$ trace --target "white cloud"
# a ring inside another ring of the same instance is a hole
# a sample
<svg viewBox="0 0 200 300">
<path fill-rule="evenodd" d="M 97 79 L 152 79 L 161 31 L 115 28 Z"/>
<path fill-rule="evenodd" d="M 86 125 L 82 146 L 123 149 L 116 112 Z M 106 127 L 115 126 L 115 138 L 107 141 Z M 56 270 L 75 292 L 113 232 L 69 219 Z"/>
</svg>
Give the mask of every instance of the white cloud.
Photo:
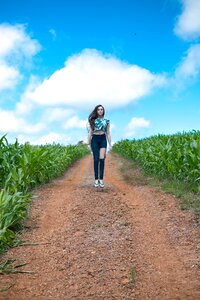
<svg viewBox="0 0 200 300">
<path fill-rule="evenodd" d="M 175 33 L 183 39 L 186 40 L 193 40 L 200 37 L 200 0 L 180 0 L 183 6 L 183 10 L 180 16 L 178 17 L 176 25 L 174 29 Z M 170 82 L 173 83 L 178 87 L 182 89 L 188 84 L 190 79 L 194 79 L 199 75 L 200 67 L 200 44 L 192 44 L 188 49 L 182 58 L 177 67 L 174 74 L 174 78 L 172 78 Z"/>
<path fill-rule="evenodd" d="M 110 125 L 110 131 L 112 131 L 112 129 L 116 128 L 116 125 L 115 124 L 111 122 Z"/>
<path fill-rule="evenodd" d="M 51 132 L 47 134 L 40 137 L 32 137 L 20 134 L 19 133 L 18 137 L 17 137 L 20 143 L 24 143 L 28 141 L 29 142 L 34 145 L 49 144 L 55 143 L 59 143 L 65 145 L 70 144 L 71 140 L 71 139 L 69 136 L 62 134 L 54 132 Z"/>
<path fill-rule="evenodd" d="M 20 69 L 25 67 L 26 64 L 41 48 L 40 44 L 36 40 L 32 39 L 25 31 L 26 29 L 24 25 L 12 25 L 5 23 L 0 25 L 0 84 L 0 91 L 4 89 L 10 89 L 14 88 L 17 83 L 22 79 L 22 75 L 20 73 Z"/>
<path fill-rule="evenodd" d="M 129 123 L 128 124 L 126 130 L 126 137 L 134 136 L 137 130 L 138 131 L 139 129 L 148 128 L 150 125 L 150 121 L 148 120 L 146 120 L 142 117 L 139 118 L 133 117 Z"/>
<path fill-rule="evenodd" d="M 67 135 L 66 135 L 52 132 L 48 134 L 43 136 L 37 141 L 36 140 L 36 144 L 40 144 L 51 143 L 55 142 L 56 143 L 60 143 L 65 144 L 70 142 L 71 138 Z"/>
<path fill-rule="evenodd" d="M 3 132 L 14 132 L 18 131 L 21 126 L 24 125 L 24 122 L 22 118 L 17 119 L 12 111 L 5 111 L 0 109 L 0 121 L 1 119 L 0 126 L 0 131 Z"/>
<path fill-rule="evenodd" d="M 29 80 L 29 82 L 25 90 L 21 96 L 21 100 L 16 104 L 16 108 L 15 110 L 18 115 L 22 115 L 23 116 L 28 114 L 31 112 L 35 105 L 30 99 L 30 95 L 32 91 L 36 88 L 39 83 L 39 81 L 37 77 L 32 75 Z"/>
<path fill-rule="evenodd" d="M 182 4 L 183 8 L 183 10 L 181 14 L 178 18 L 177 22 L 174 29 L 175 33 L 183 39 L 186 40 L 192 40 L 199 37 L 200 35 L 200 1 L 198 0 L 180 0 Z"/>
<path fill-rule="evenodd" d="M 25 32 L 26 29 L 24 25 L 20 24 L 16 25 L 12 25 L 5 23 L 1 24 L 0 25 L 0 45 L 1 43 L 0 52 L 0 57 L 3 58 L 7 57 L 11 54 L 16 53 L 20 54 L 20 56 L 32 57 L 34 55 L 39 51 L 40 51 L 41 47 L 37 40 L 31 39 L 29 35 Z"/>
<path fill-rule="evenodd" d="M 70 137 L 66 135 L 53 132 L 51 132 L 46 135 L 44 135 L 38 139 L 34 141 L 34 144 L 45 144 L 47 143 L 52 144 L 53 142 L 58 143 L 60 143 L 65 144 L 70 142 Z"/>
<path fill-rule="evenodd" d="M 197 76 L 199 74 L 200 68 L 200 44 L 195 44 L 197 45 L 192 45 L 187 51 L 186 55 L 183 58 L 176 70 L 175 75 L 176 79 L 181 80 L 189 78 L 193 78 Z"/>
<path fill-rule="evenodd" d="M 64 129 L 70 129 L 75 128 L 86 129 L 87 122 L 87 118 L 86 120 L 81 120 L 77 117 L 79 116 L 74 116 L 72 117 L 65 122 L 63 126 Z"/>
<path fill-rule="evenodd" d="M 54 29 L 50 29 L 49 32 L 52 36 L 52 39 L 55 40 L 57 35 L 55 30 Z"/>
<path fill-rule="evenodd" d="M 19 115 L 24 115 L 22 116 L 26 115 L 31 112 L 34 106 L 32 102 L 28 99 L 27 98 L 22 96 L 22 97 L 21 101 L 16 104 L 16 113 Z"/>
<path fill-rule="evenodd" d="M 6 65 L 0 61 L 0 90 L 7 89 L 11 88 L 15 86 L 19 78 L 19 71 L 12 67 L 10 67 Z"/>
<path fill-rule="evenodd" d="M 111 108 L 123 106 L 138 99 L 143 96 L 149 94 L 153 88 L 161 86 L 165 83 L 165 77 L 162 75 L 154 75 L 148 70 L 135 65 L 130 65 L 111 56 L 105 55 L 93 49 L 86 49 L 79 54 L 71 56 L 65 63 L 65 67 L 55 72 L 49 79 L 45 79 L 41 85 L 40 85 L 29 95 L 32 101 L 41 105 L 53 105 L 64 104 L 73 107 L 85 109 L 92 108 L 99 102 L 107 108 Z"/>
<path fill-rule="evenodd" d="M 11 132 L 17 132 L 26 133 L 30 134 L 37 133 L 44 129 L 47 126 L 43 123 L 37 123 L 32 125 L 27 123 L 23 118 L 21 118 L 17 117 L 13 111 L 5 110 L 0 109 L 0 121 L 1 119 L 0 126 L 0 132 L 4 133 Z"/>
<path fill-rule="evenodd" d="M 44 111 L 42 118 L 45 122 L 49 123 L 54 122 L 60 122 L 66 119 L 73 114 L 74 114 L 75 111 L 71 109 L 67 109 L 56 107 L 58 108 L 49 108 Z"/>
<path fill-rule="evenodd" d="M 18 130 L 18 132 L 21 132 L 33 134 L 40 132 L 46 128 L 46 125 L 45 124 L 41 122 L 34 124 L 27 124 L 25 121 L 24 128 Z"/>
</svg>

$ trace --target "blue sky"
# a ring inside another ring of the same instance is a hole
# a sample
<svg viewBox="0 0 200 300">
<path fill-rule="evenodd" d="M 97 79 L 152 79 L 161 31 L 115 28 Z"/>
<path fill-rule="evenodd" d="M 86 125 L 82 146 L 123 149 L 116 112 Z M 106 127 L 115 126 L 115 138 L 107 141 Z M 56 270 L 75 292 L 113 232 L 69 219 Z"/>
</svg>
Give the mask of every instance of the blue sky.
<svg viewBox="0 0 200 300">
<path fill-rule="evenodd" d="M 22 143 L 29 140 L 32 144 L 51 143 L 73 144 L 87 139 L 87 118 L 92 109 L 98 104 L 104 105 L 106 112 L 105 117 L 111 120 L 111 133 L 113 142 L 126 138 L 141 138 L 160 133 L 166 134 L 200 129 L 200 0 L 194 0 L 94 0 L 41 1 L 8 0 L 0 2 L 0 135 L 7 133 L 8 140 L 13 141 L 17 138 Z"/>
</svg>

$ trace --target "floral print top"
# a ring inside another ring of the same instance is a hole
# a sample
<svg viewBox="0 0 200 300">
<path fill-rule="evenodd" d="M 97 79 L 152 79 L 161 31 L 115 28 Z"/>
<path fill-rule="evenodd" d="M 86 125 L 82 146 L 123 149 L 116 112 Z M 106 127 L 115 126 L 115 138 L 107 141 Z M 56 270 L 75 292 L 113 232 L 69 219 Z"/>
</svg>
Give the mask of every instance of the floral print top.
<svg viewBox="0 0 200 300">
<path fill-rule="evenodd" d="M 107 130 L 107 126 L 110 122 L 110 120 L 103 118 L 98 118 L 96 119 L 95 120 L 95 126 L 93 131 L 96 131 L 101 130 L 105 132 L 105 134 Z"/>
</svg>

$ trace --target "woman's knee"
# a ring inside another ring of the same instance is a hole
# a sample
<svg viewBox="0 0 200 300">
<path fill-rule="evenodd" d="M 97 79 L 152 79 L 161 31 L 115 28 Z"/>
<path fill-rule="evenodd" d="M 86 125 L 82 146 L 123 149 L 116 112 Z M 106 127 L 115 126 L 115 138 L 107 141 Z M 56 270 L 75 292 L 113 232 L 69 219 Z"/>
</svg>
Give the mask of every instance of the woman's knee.
<svg viewBox="0 0 200 300">
<path fill-rule="evenodd" d="M 101 148 L 100 151 L 100 159 L 104 159 L 106 156 L 106 148 Z"/>
<path fill-rule="evenodd" d="M 104 156 L 100 156 L 100 160 L 105 160 L 106 156 L 106 153 Z"/>
<path fill-rule="evenodd" d="M 105 159 L 106 158 L 101 158 L 99 159 L 100 163 L 104 163 Z"/>
</svg>

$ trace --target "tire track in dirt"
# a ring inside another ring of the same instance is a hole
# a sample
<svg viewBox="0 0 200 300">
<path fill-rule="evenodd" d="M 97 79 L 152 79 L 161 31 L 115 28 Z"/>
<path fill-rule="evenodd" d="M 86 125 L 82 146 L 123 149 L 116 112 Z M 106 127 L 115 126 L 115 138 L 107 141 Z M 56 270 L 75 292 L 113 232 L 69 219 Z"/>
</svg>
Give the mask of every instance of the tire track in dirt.
<svg viewBox="0 0 200 300">
<path fill-rule="evenodd" d="M 33 200 L 30 218 L 25 222 L 26 228 L 21 238 L 30 243 L 41 243 L 36 246 L 19 247 L 9 250 L 3 258 L 15 257 L 21 262 L 27 261 L 31 263 L 23 267 L 24 270 L 34 270 L 35 274 L 24 274 L 6 275 L 1 277 L 2 284 L 16 283 L 6 292 L 0 294 L 0 299 L 13 299 L 17 300 L 30 299 L 94 299 L 120 299 L 171 299 L 200 299 L 199 270 L 199 253 L 195 248 L 199 243 L 199 229 L 195 226 L 192 213 L 180 211 L 177 200 L 171 196 L 163 194 L 148 186 L 131 186 L 125 183 L 118 170 L 118 164 L 115 156 L 109 154 L 106 159 L 105 178 L 105 189 L 93 188 L 93 169 L 91 156 L 86 157 L 77 162 L 60 178 L 35 191 L 39 198 Z M 135 280 L 130 276 L 135 272 Z"/>
<path fill-rule="evenodd" d="M 112 175 L 108 172 L 108 179 L 124 196 L 124 200 L 128 206 L 134 208 L 133 218 L 135 242 L 134 251 L 137 264 L 136 270 L 138 282 L 137 288 L 139 292 L 138 299 L 200 299 L 200 256 L 197 250 L 200 242 L 199 235 L 199 230 L 196 226 L 193 213 L 188 211 L 181 211 L 178 200 L 171 195 L 164 194 L 149 186 L 132 186 L 125 184 L 123 178 L 120 179 L 116 166 L 116 160 L 112 159 L 109 163 L 109 168 L 112 169 Z"/>
</svg>

